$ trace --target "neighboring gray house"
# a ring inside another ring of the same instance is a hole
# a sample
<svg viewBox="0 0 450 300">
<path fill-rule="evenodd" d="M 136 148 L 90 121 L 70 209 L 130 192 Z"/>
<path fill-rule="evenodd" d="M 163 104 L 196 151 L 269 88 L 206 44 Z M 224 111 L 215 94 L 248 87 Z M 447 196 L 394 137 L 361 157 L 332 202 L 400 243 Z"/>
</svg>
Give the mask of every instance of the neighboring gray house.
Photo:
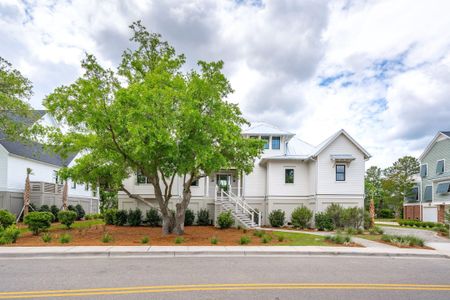
<svg viewBox="0 0 450 300">
<path fill-rule="evenodd" d="M 419 158 L 420 164 L 420 179 L 416 181 L 417 185 L 414 189 L 414 196 L 407 199 L 404 208 L 404 214 L 406 219 L 419 219 L 425 221 L 440 222 L 444 222 L 445 209 L 450 205 L 450 131 L 439 131 Z"/>
</svg>

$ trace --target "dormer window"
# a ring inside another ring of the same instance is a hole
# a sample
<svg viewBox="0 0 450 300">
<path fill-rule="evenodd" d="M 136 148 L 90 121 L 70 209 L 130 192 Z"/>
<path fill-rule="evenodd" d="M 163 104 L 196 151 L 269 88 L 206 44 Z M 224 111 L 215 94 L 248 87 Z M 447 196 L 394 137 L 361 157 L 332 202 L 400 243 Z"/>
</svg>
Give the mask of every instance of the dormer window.
<svg viewBox="0 0 450 300">
<path fill-rule="evenodd" d="M 280 149 L 281 139 L 279 136 L 273 136 L 272 139 L 272 149 L 277 150 L 279 150 Z"/>
<path fill-rule="evenodd" d="M 264 140 L 265 144 L 264 145 L 264 149 L 269 149 L 269 147 L 270 137 L 268 136 L 262 136 L 261 139 Z"/>
</svg>

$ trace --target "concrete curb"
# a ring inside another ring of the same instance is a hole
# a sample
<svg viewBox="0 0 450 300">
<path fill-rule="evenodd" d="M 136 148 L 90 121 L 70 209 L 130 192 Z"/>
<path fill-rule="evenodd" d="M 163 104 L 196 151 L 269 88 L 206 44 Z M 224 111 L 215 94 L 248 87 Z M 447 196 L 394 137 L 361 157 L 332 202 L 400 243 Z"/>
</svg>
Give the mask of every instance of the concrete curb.
<svg viewBox="0 0 450 300">
<path fill-rule="evenodd" d="M 433 250 L 411 249 L 382 249 L 327 247 L 311 247 L 307 246 L 303 247 L 283 246 L 273 247 L 269 246 L 261 247 L 251 246 L 243 247 L 239 246 L 233 247 L 220 247 L 216 246 L 208 247 L 188 247 L 184 246 L 164 247 L 144 247 L 140 246 L 136 247 L 83 247 L 0 247 L 0 259 L 11 258 L 83 258 L 94 257 L 103 258 L 126 257 L 203 257 L 208 256 L 225 257 L 229 256 L 232 257 L 243 256 L 247 257 L 258 256 L 284 256 L 288 257 L 299 256 L 338 256 L 381 257 L 399 257 L 422 258 L 450 258 L 450 253 Z"/>
</svg>

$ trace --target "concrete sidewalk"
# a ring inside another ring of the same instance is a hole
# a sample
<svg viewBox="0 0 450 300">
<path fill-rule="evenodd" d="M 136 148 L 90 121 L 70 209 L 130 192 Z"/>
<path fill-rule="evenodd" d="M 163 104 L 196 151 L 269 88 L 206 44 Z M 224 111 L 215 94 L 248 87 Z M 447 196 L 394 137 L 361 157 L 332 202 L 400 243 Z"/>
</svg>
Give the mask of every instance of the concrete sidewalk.
<svg viewBox="0 0 450 300">
<path fill-rule="evenodd" d="M 441 250 L 408 249 L 396 248 L 373 248 L 351 247 L 330 247 L 308 246 L 74 246 L 70 247 L 0 247 L 0 259 L 9 258 L 33 258 L 78 257 L 159 257 L 200 256 L 309 256 L 328 256 L 332 255 L 347 256 L 370 256 L 393 257 L 416 257 L 439 258 L 450 258 L 450 252 L 445 249 Z"/>
</svg>

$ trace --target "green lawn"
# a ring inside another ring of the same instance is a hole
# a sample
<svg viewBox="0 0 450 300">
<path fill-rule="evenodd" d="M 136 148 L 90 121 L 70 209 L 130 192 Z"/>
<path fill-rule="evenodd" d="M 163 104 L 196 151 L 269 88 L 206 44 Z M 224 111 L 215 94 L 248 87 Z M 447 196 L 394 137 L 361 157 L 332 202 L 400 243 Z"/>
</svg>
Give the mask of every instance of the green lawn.
<svg viewBox="0 0 450 300">
<path fill-rule="evenodd" d="M 105 224 L 103 220 L 101 219 L 97 219 L 95 220 L 75 221 L 75 222 L 72 226 L 73 229 L 82 229 L 89 228 L 96 225 L 103 225 Z M 66 227 L 67 226 L 57 223 L 54 224 L 53 223 L 50 229 L 51 230 L 65 229 Z"/>
<path fill-rule="evenodd" d="M 284 238 L 284 242 L 278 245 L 287 246 L 330 246 L 330 243 L 325 242 L 325 238 L 322 236 L 310 234 L 290 232 L 272 232 L 272 236 L 273 234 L 277 239 L 280 235 Z"/>
</svg>

